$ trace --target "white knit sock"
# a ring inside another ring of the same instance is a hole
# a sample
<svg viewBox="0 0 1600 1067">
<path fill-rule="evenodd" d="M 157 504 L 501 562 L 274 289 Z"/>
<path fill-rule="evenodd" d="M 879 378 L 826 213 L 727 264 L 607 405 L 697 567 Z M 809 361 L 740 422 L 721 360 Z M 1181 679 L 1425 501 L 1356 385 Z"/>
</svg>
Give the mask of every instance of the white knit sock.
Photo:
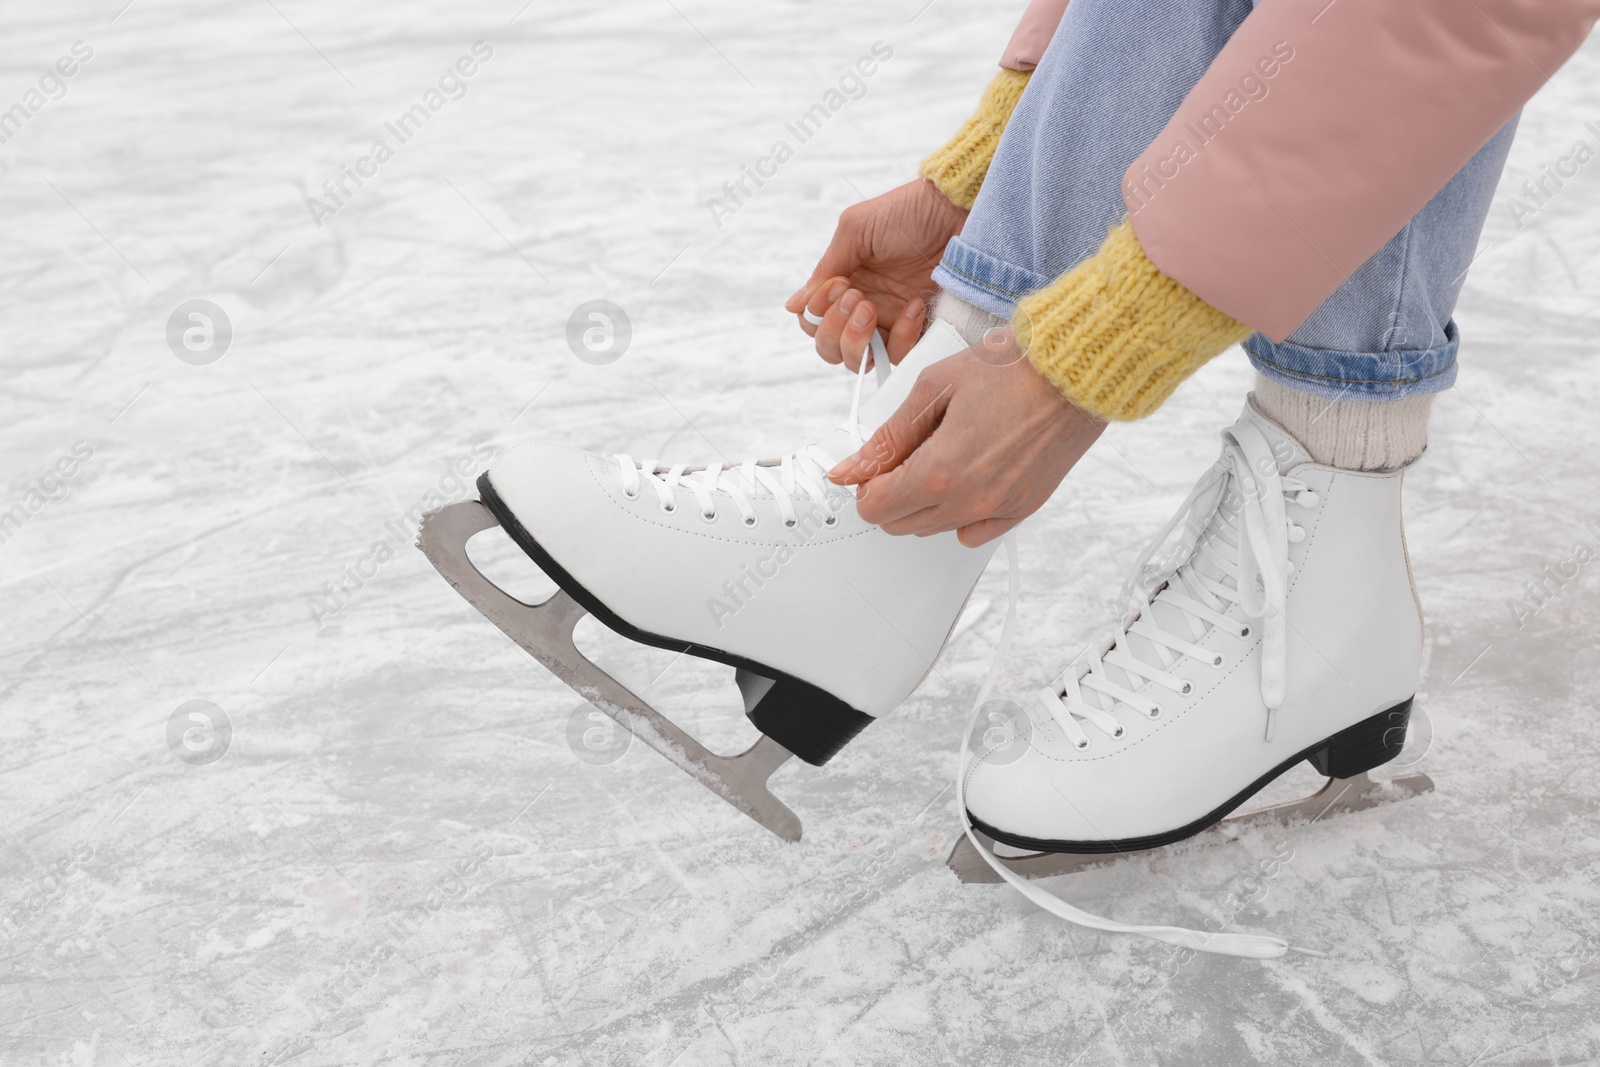
<svg viewBox="0 0 1600 1067">
<path fill-rule="evenodd" d="M 992 314 L 947 292 L 940 291 L 934 307 L 934 316 L 949 323 L 970 347 L 979 345 L 988 331 L 998 326 L 1007 325 L 1008 320 Z"/>
<path fill-rule="evenodd" d="M 1295 437 L 1317 463 L 1344 469 L 1378 471 L 1398 469 L 1419 457 L 1426 447 L 1428 422 L 1435 394 L 1418 395 L 1397 400 L 1333 400 L 1298 390 L 1257 374 L 1253 395 L 1261 411 Z"/>
</svg>

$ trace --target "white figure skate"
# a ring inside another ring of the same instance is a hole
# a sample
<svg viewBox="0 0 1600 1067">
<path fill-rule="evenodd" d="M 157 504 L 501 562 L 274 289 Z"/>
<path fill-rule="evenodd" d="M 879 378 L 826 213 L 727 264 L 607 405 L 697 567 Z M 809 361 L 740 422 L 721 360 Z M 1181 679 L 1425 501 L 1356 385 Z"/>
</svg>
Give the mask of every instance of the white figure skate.
<svg viewBox="0 0 1600 1067">
<path fill-rule="evenodd" d="M 892 373 L 880 342 L 874 345 L 881 384 L 864 403 L 859 375 L 850 419 L 826 439 L 780 459 L 696 468 L 585 453 L 554 444 L 525 444 L 506 453 L 478 481 L 481 500 L 450 505 L 423 518 L 418 543 L 433 564 L 470 603 L 581 695 L 731 804 L 786 840 L 800 839 L 800 821 L 767 787 L 768 776 L 792 754 L 813 765 L 825 763 L 873 719 L 896 708 L 919 683 L 937 658 L 993 548 L 967 549 L 951 533 L 924 538 L 892 537 L 858 517 L 852 493 L 827 481 L 826 474 L 897 408 L 923 368 L 968 346 L 948 324 L 938 321 Z M 733 665 L 749 718 L 764 736 L 746 752 L 730 758 L 713 754 L 580 653 L 572 641 L 573 626 L 587 613 L 632 640 Z M 539 606 L 518 602 L 486 579 L 465 555 L 466 540 L 497 523 L 561 589 Z"/>
<path fill-rule="evenodd" d="M 1224 436 L 1223 454 L 1135 566 L 1129 582 L 1137 608 L 1114 637 L 1023 706 L 1031 734 L 1021 751 L 964 752 L 959 785 L 969 829 L 949 863 L 968 878 L 980 863 L 1060 917 L 1101 930 L 1140 933 L 1195 949 L 1247 956 L 1280 956 L 1289 946 L 1277 938 L 1125 925 L 1087 915 L 1024 880 L 1183 840 L 1214 825 L 1303 759 L 1331 780 L 1318 796 L 1260 814 L 1271 819 L 1314 818 L 1432 789 L 1424 774 L 1380 788 L 1366 773 L 1398 755 L 1404 743 L 1420 665 L 1422 627 L 1401 528 L 1401 472 L 1367 473 L 1316 465 L 1290 436 L 1251 404 Z M 1147 581 L 1145 564 L 1180 527 L 1172 565 Z M 1032 854 L 996 857 L 994 842 Z"/>
</svg>

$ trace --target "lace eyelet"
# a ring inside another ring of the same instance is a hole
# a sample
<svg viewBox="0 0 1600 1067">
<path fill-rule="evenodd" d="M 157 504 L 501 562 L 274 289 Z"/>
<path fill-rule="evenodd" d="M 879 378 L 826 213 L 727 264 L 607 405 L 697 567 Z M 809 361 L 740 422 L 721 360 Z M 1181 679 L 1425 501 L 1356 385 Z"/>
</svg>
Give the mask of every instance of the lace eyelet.
<svg viewBox="0 0 1600 1067">
<path fill-rule="evenodd" d="M 1162 708 L 1158 705 L 1154 705 L 1145 713 L 1147 718 L 1153 720 L 1159 718 L 1162 713 Z"/>
<path fill-rule="evenodd" d="M 798 525 L 798 521 L 795 519 L 787 519 L 783 521 L 784 528 L 793 529 Z"/>
<path fill-rule="evenodd" d="M 839 524 L 839 520 L 837 516 L 831 514 L 824 519 L 824 525 L 827 527 L 834 527 Z"/>
<path fill-rule="evenodd" d="M 1115 732 L 1110 735 L 1113 739 L 1122 739 L 1126 734 L 1126 728 L 1119 724 Z"/>
<path fill-rule="evenodd" d="M 638 489 L 630 492 L 624 488 L 623 493 L 624 498 L 630 501 L 637 500 L 639 497 L 640 493 Z"/>
<path fill-rule="evenodd" d="M 1238 635 L 1241 639 L 1249 638 L 1253 632 L 1251 627 L 1246 623 L 1241 629 Z"/>
<path fill-rule="evenodd" d="M 1225 658 L 1220 653 L 1215 656 L 1211 662 L 1212 668 L 1221 669 L 1225 664 Z"/>
<path fill-rule="evenodd" d="M 1178 691 L 1180 695 L 1190 695 L 1193 691 L 1193 685 L 1190 681 L 1185 681 L 1182 688 Z"/>
<path fill-rule="evenodd" d="M 1086 738 L 1080 743 L 1075 743 L 1074 747 L 1078 751 L 1086 751 L 1090 746 L 1090 741 Z"/>
<path fill-rule="evenodd" d="M 701 515 L 702 520 L 707 523 L 714 523 L 717 518 L 717 513 L 714 511 L 710 512 L 702 512 Z"/>
<path fill-rule="evenodd" d="M 744 526 L 748 528 L 756 526 L 758 521 L 757 517 L 752 515 L 747 517 L 742 520 Z"/>
<path fill-rule="evenodd" d="M 670 515 L 675 513 L 677 510 L 677 506 L 675 502 L 671 503 L 663 503 L 660 508 L 662 513 Z"/>
</svg>

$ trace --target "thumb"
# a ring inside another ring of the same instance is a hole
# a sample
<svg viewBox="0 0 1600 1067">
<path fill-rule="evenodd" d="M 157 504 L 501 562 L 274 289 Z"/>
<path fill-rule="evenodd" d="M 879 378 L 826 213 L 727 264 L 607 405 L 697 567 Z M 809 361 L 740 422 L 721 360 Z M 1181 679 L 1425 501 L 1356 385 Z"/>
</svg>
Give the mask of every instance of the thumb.
<svg viewBox="0 0 1600 1067">
<path fill-rule="evenodd" d="M 924 376 L 918 379 L 910 394 L 897 409 L 868 439 L 857 452 L 834 467 L 829 473 L 829 479 L 839 485 L 858 485 L 896 469 L 929 437 L 940 422 L 952 390 L 948 384 L 938 386 Z"/>
</svg>

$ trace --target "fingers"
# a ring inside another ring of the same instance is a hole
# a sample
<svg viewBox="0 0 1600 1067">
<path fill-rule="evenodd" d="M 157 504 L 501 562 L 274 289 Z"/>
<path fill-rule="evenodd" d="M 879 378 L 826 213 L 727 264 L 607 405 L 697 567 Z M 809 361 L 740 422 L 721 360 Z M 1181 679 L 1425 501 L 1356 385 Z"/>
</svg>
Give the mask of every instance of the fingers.
<svg viewBox="0 0 1600 1067">
<path fill-rule="evenodd" d="M 933 431 L 941 417 L 951 389 L 942 380 L 925 371 L 918 379 L 905 401 L 867 440 L 856 453 L 837 464 L 829 473 L 830 480 L 840 485 L 859 485 L 892 471 L 901 466 Z"/>
<path fill-rule="evenodd" d="M 862 317 L 875 324 L 876 313 L 870 302 L 865 300 L 859 291 L 847 288 L 832 306 L 826 308 L 814 335 L 816 351 L 827 362 L 835 364 L 846 362 L 854 369 L 859 367 L 860 350 L 872 332 L 870 328 L 863 332 L 853 324 Z M 853 350 L 850 345 L 853 338 L 859 340 Z"/>
<path fill-rule="evenodd" d="M 1021 518 L 995 517 L 982 520 L 961 528 L 957 535 L 960 542 L 967 547 L 974 548 L 1000 537 L 1020 524 Z"/>
<path fill-rule="evenodd" d="M 840 334 L 838 345 L 846 366 L 853 372 L 859 371 L 870 340 L 877 328 L 877 309 L 871 301 L 860 297 L 849 311 L 849 317 Z M 841 307 L 854 291 L 852 289 L 841 302 Z"/>
<path fill-rule="evenodd" d="M 898 364 L 921 337 L 926 315 L 926 305 L 920 298 L 909 301 L 889 329 L 886 346 L 892 363 Z"/>
<path fill-rule="evenodd" d="M 803 291 L 806 295 L 794 310 L 798 317 L 802 330 L 809 336 L 816 337 L 822 325 L 807 320 L 806 314 L 825 320 L 828 313 L 849 289 L 848 279 L 841 277 L 825 278 Z M 838 359 L 828 360 L 837 364 Z M 819 344 L 819 355 L 823 350 Z"/>
</svg>

